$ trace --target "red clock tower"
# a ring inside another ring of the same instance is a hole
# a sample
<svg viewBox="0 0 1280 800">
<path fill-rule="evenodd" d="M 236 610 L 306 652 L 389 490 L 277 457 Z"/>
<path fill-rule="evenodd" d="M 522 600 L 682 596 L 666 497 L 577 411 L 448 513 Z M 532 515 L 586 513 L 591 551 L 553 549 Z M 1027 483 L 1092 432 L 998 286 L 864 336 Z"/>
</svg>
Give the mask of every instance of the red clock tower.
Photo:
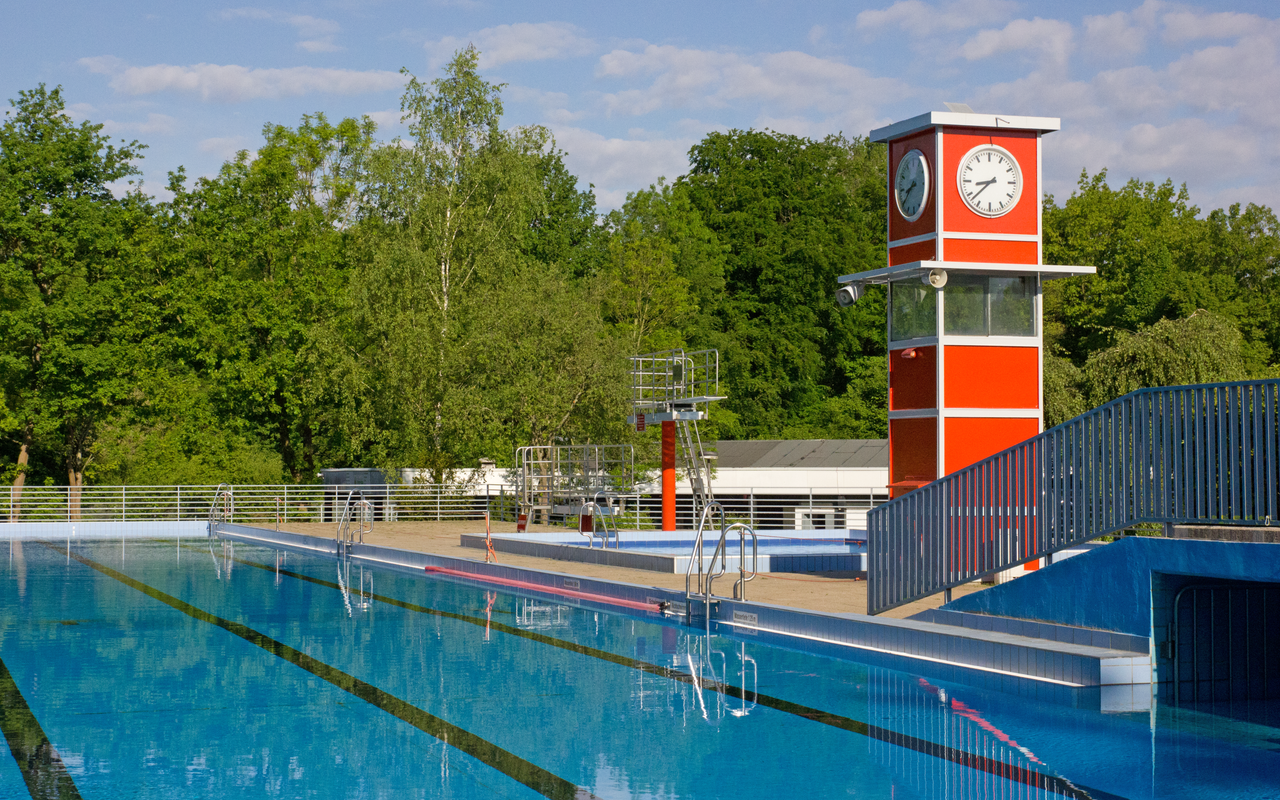
<svg viewBox="0 0 1280 800">
<path fill-rule="evenodd" d="M 871 132 L 871 140 L 888 144 L 888 266 L 841 277 L 837 298 L 843 306 L 856 302 L 867 284 L 887 284 L 889 295 L 888 341 L 890 492 L 895 497 L 1031 437 L 1043 429 L 1041 289 L 1045 279 L 1093 273 L 1095 268 L 1042 264 L 1041 223 L 1041 136 L 1061 127 L 1057 118 L 1006 116 L 953 111 L 927 113 Z"/>
</svg>

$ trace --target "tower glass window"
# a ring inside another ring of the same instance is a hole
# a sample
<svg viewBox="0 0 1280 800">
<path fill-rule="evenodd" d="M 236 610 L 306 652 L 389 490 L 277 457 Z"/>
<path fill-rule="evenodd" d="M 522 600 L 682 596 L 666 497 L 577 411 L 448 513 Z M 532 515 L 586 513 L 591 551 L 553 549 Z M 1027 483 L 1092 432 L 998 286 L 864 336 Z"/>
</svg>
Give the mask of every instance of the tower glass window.
<svg viewBox="0 0 1280 800">
<path fill-rule="evenodd" d="M 926 337 L 933 337 L 937 335 L 936 289 L 924 284 L 918 279 L 890 282 L 890 341 L 898 341 Z"/>
<path fill-rule="evenodd" d="M 1030 276 L 988 276 L 952 274 L 944 290 L 944 331 L 947 335 L 968 336 L 1035 336 L 1035 278 Z"/>
</svg>

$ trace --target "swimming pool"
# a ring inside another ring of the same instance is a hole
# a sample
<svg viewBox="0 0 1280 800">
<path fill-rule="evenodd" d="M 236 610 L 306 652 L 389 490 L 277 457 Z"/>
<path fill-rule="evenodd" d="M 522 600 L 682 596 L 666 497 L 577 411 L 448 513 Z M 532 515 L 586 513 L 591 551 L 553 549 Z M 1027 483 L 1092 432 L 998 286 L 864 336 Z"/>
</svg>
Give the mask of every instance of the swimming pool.
<svg viewBox="0 0 1280 800">
<path fill-rule="evenodd" d="M 189 542 L 16 542 L 0 568 L 0 687 L 5 737 L 14 758 L 0 759 L 0 796 L 82 797 L 644 797 L 648 798 L 913 797 L 1258 797 L 1280 793 L 1280 729 L 1177 709 L 1118 714 L 1029 700 L 775 646 L 713 628 L 710 635 L 644 612 L 631 613 L 491 589 L 461 581 L 240 544 Z"/>
</svg>

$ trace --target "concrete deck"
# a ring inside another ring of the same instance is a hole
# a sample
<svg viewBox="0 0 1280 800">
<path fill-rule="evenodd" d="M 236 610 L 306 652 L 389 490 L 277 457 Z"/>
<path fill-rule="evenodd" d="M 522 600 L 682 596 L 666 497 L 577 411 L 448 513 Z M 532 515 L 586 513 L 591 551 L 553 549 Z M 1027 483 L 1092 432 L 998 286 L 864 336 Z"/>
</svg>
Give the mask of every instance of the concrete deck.
<svg viewBox="0 0 1280 800">
<path fill-rule="evenodd" d="M 750 601 L 828 613 L 866 614 L 866 582 L 857 572 L 824 572 L 820 573 L 759 574 L 748 586 L 747 596 Z M 483 525 L 462 521 L 375 523 L 373 532 L 365 537 L 365 543 L 461 559 L 484 562 L 483 550 L 461 545 L 462 534 L 483 534 Z M 684 591 L 685 574 L 663 573 L 614 565 L 564 561 L 527 555 L 498 553 L 499 564 L 559 572 L 570 572 L 586 577 Z M 943 604 L 943 594 L 939 594 L 894 609 L 880 616 L 892 618 L 905 618 Z M 329 539 L 334 537 L 334 525 L 330 523 L 289 523 L 281 526 L 281 530 Z M 717 594 L 731 594 L 734 575 L 725 575 L 715 586 Z M 971 584 L 953 589 L 953 597 L 957 598 L 984 589 L 981 585 Z M 492 533 L 515 534 L 515 524 L 495 522 L 492 527 Z M 531 525 L 530 531 L 552 531 L 565 529 Z"/>
</svg>

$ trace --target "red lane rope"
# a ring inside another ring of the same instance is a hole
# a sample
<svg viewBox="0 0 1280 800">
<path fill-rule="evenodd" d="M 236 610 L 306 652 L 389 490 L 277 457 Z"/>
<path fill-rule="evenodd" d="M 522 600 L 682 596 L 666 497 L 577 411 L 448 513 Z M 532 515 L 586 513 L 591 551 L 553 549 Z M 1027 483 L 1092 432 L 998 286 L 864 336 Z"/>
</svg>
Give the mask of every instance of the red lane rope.
<svg viewBox="0 0 1280 800">
<path fill-rule="evenodd" d="M 636 601 L 554 587 L 522 581 L 481 575 L 442 567 L 428 566 L 424 570 L 429 574 L 444 574 L 489 583 L 582 599 L 646 611 L 659 611 L 663 609 L 661 604 Z"/>
<path fill-rule="evenodd" d="M 761 577 L 773 579 L 801 582 L 835 583 L 849 581 L 862 581 L 863 579 L 859 577 L 849 578 L 810 578 L 784 577 L 777 573 L 755 573 L 757 577 Z"/>
</svg>

